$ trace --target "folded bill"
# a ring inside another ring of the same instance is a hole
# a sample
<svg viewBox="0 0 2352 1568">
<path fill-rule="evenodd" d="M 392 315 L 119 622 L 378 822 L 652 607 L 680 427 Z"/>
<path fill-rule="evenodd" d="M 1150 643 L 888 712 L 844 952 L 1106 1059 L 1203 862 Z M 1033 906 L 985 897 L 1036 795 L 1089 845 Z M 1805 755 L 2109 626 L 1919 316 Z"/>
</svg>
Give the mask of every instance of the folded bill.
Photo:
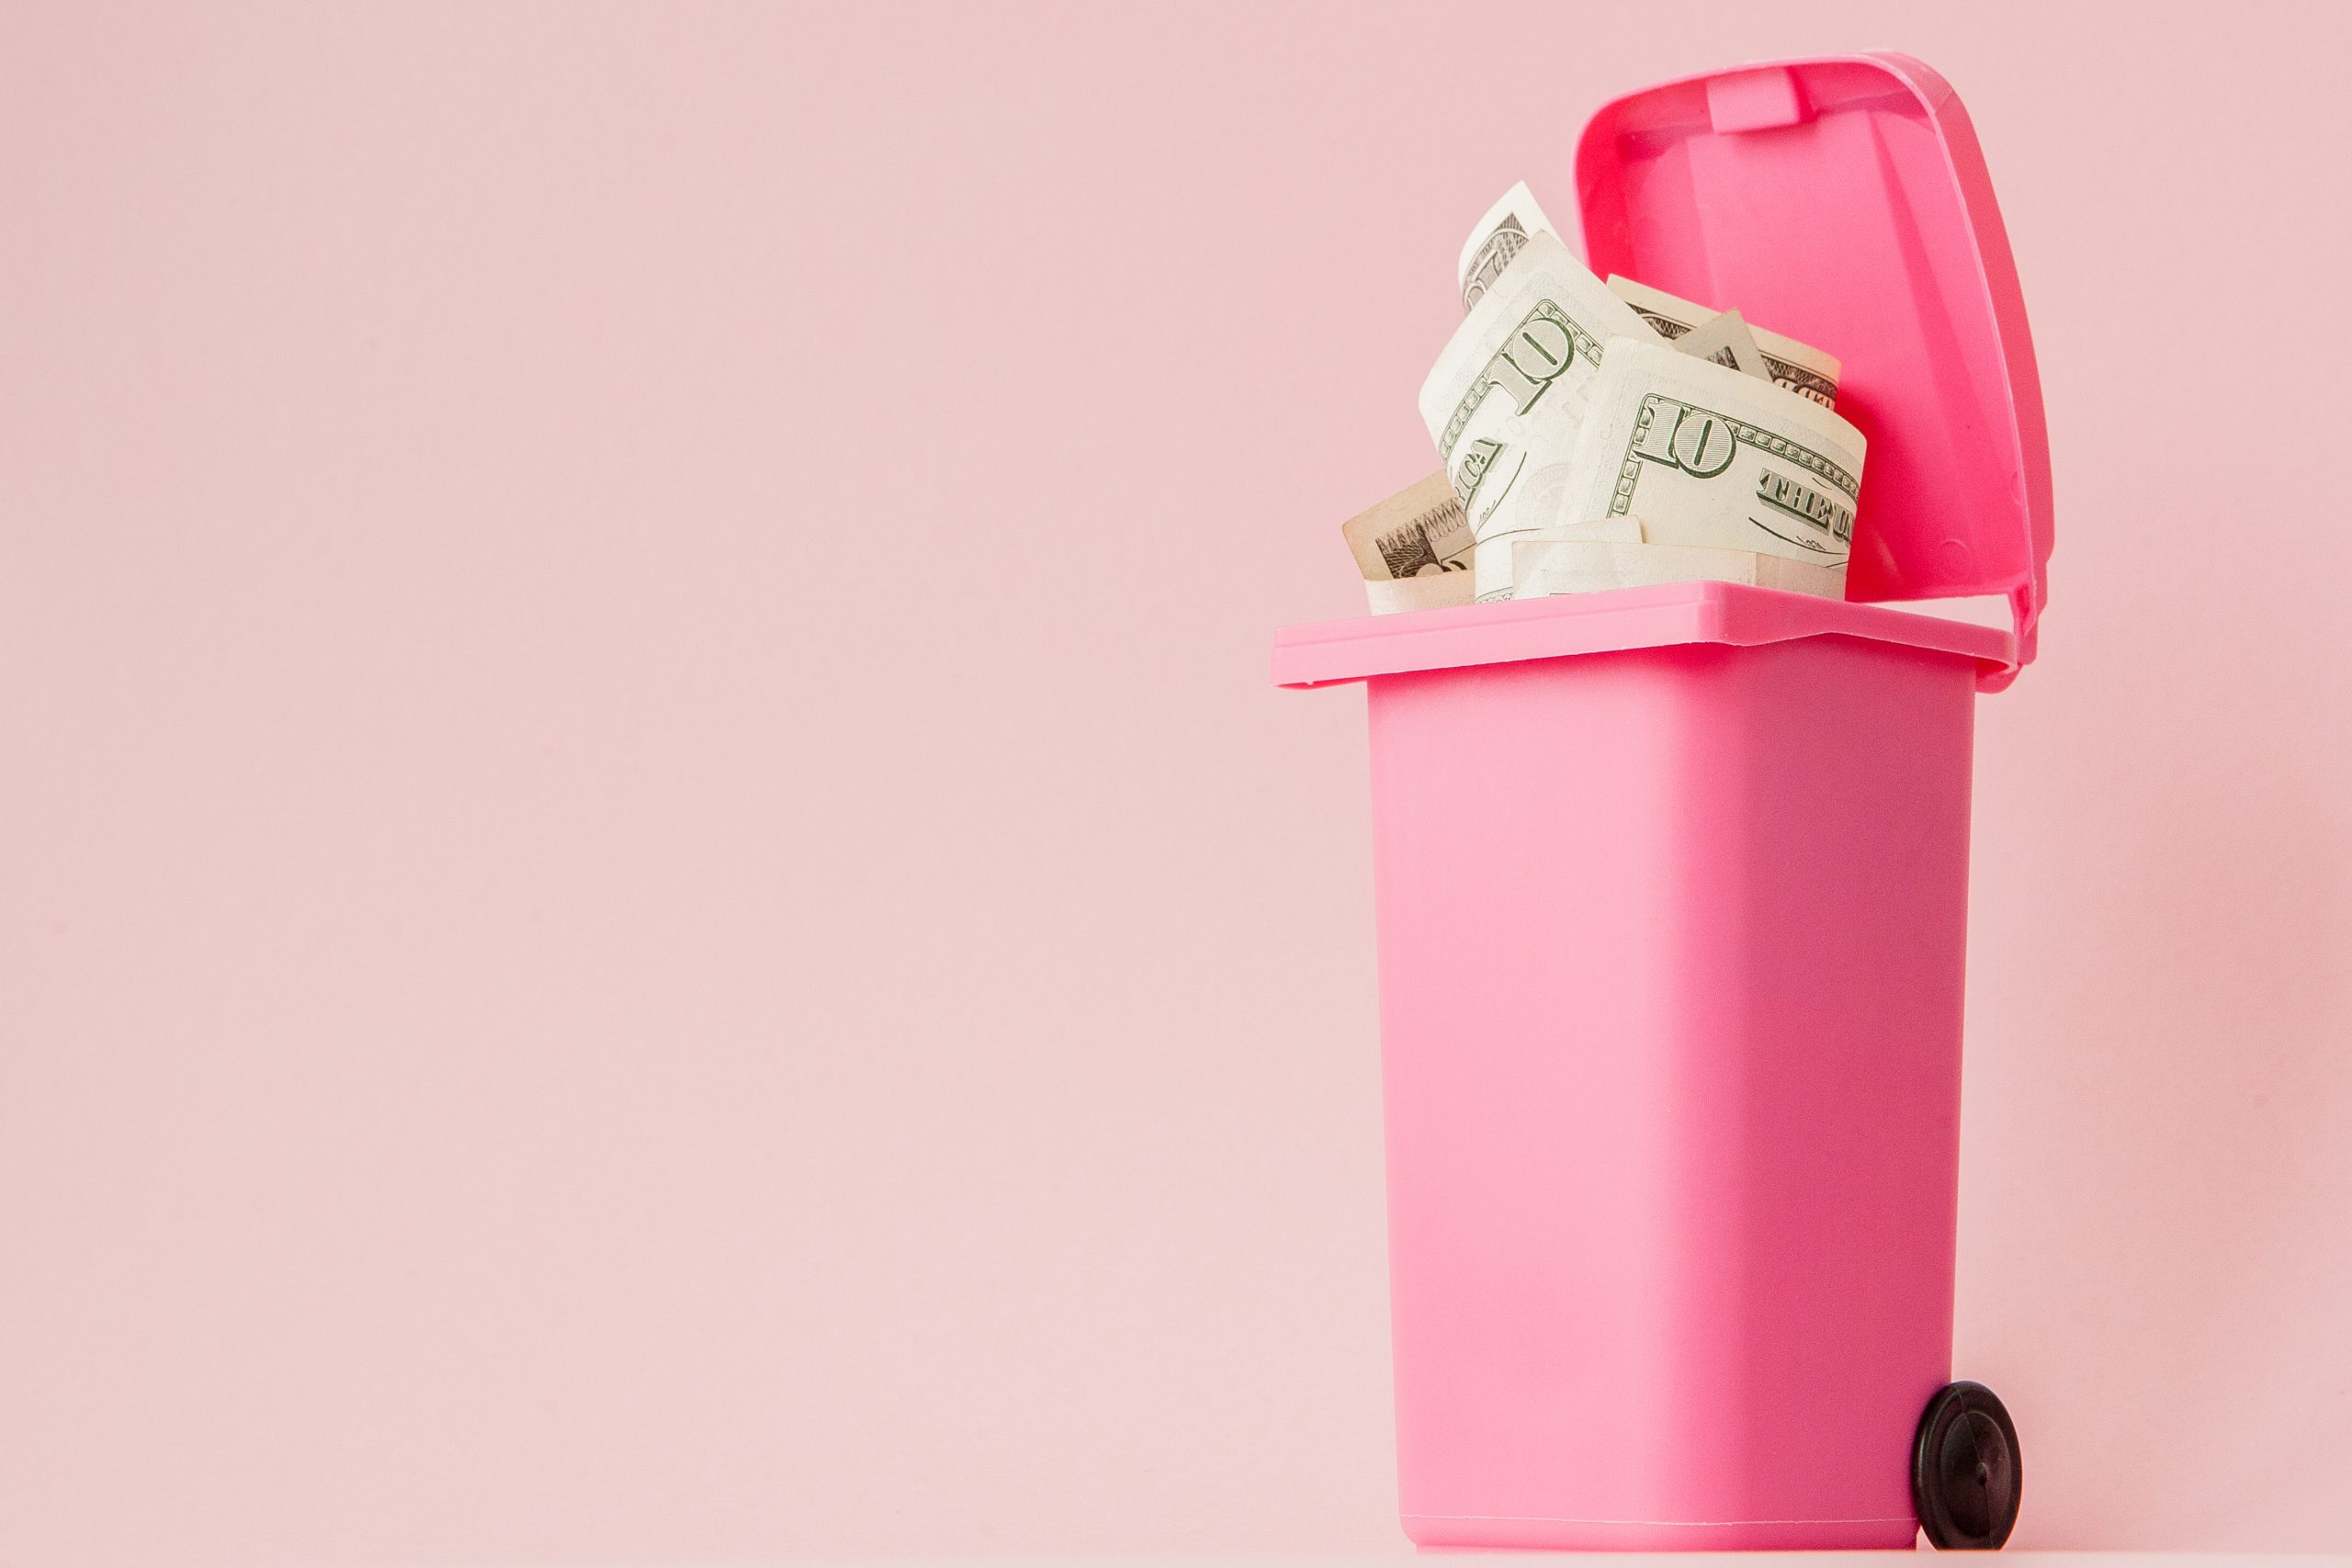
<svg viewBox="0 0 2352 1568">
<path fill-rule="evenodd" d="M 1616 342 L 1594 378 L 1571 458 L 1563 517 L 1639 516 L 1648 543 L 1756 551 L 1821 566 L 1842 568 L 1850 551 L 1865 447 L 1864 438 L 1850 423 L 1813 400 L 1657 343 Z"/>
<path fill-rule="evenodd" d="M 1784 388 L 1834 409 L 1841 369 L 1840 361 L 1823 351 L 1750 323 L 1749 328 L 1770 378 Z M 1622 276 L 1611 275 L 1606 286 L 1631 305 L 1660 337 L 1671 340 L 1708 324 L 1719 312 Z"/>
<path fill-rule="evenodd" d="M 1752 378 L 1769 382 L 1774 380 L 1753 334 L 1737 310 L 1726 310 L 1694 330 L 1668 341 L 1679 353 L 1730 367 Z"/>
<path fill-rule="evenodd" d="M 1471 310 L 1533 233 L 1558 234 L 1523 182 L 1515 184 L 1481 219 L 1464 245 L 1457 265 L 1458 285 L 1465 314 Z"/>
<path fill-rule="evenodd" d="M 1342 530 L 1378 614 L 1693 579 L 1724 581 L 1842 599 L 1866 446 L 1860 433 L 1834 412 L 1842 366 L 1834 355 L 1748 322 L 1738 310 L 1717 310 L 1621 276 L 1600 281 L 1567 247 L 1524 183 L 1515 185 L 1478 220 L 1457 257 L 1457 287 L 1465 314 L 1420 389 L 1418 403 L 1443 468 L 1348 522 Z"/>
<path fill-rule="evenodd" d="M 1514 598 L 1530 598 L 1690 581 L 1718 581 L 1842 600 L 1846 570 L 1747 550 L 1555 538 L 1538 536 L 1519 537 L 1513 547 Z"/>
<path fill-rule="evenodd" d="M 1642 524 L 1631 516 L 1614 516 L 1555 525 L 1528 532 L 1500 537 L 1481 546 L 1476 558 L 1482 581 L 1492 586 L 1499 582 L 1502 591 L 1483 596 L 1479 602 L 1496 602 L 1518 597 L 1514 565 L 1519 546 L 1531 542 L 1565 543 L 1605 543 L 1639 546 L 1644 538 Z"/>
<path fill-rule="evenodd" d="M 1388 580 L 1366 580 L 1364 584 L 1369 610 L 1374 615 L 1410 613 L 1423 610 L 1467 606 L 1473 602 L 1468 573 L 1449 573 L 1440 576 Z"/>
<path fill-rule="evenodd" d="M 1474 558 L 1474 592 L 1480 602 L 1510 597 L 1509 553 L 1486 548 L 1491 542 L 1588 513 L 1562 513 L 1569 464 L 1589 388 L 1601 367 L 1604 347 L 1618 338 L 1659 341 L 1630 306 L 1608 290 L 1553 234 L 1528 234 L 1454 333 L 1420 390 L 1419 408 L 1479 548 Z"/>
<path fill-rule="evenodd" d="M 1516 536 L 1511 541 L 1514 560 L 1518 546 L 1533 542 L 1590 542 L 1639 545 L 1645 540 L 1644 526 L 1639 519 L 1629 515 L 1621 515 L 1555 525 Z"/>
<path fill-rule="evenodd" d="M 1374 615 L 1470 604 L 1472 598 L 1470 565 L 1474 542 L 1462 509 L 1442 469 L 1379 502 L 1341 525 L 1343 535 L 1365 581 L 1368 600 Z"/>
</svg>

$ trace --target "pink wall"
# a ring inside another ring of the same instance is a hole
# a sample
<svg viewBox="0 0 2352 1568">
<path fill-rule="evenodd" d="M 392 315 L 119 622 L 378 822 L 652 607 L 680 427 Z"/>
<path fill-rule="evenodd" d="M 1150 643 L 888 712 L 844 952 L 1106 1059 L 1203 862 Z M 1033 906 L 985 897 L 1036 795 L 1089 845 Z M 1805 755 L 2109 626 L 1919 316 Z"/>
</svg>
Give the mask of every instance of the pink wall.
<svg viewBox="0 0 2352 1568">
<path fill-rule="evenodd" d="M 1614 90 L 1746 57 L 1892 43 L 1935 62 L 1973 107 L 2035 313 L 2056 453 L 2061 540 L 2041 667 L 1982 709 L 1958 1364 L 2009 1396 L 2030 1444 L 2023 1545 L 2352 1548 L 2340 1439 L 2352 1415 L 2352 832 L 2344 359 L 2343 35 L 2330 11 L 2238 8 L 2191 27 L 2041 4 L 1781 8 L 1689 1 L 1670 7 L 883 10 L 11 6 L 0 29 L 0 1559 L 50 1563 L 705 1560 L 797 1552 L 1402 1548 L 1392 1511 L 1362 699 L 1266 687 L 1271 628 L 1359 607 L 1336 522 L 1433 464 L 1411 397 L 1450 324 L 1448 271 L 1465 224 L 1517 175 L 1564 212 L 1575 128 Z"/>
</svg>

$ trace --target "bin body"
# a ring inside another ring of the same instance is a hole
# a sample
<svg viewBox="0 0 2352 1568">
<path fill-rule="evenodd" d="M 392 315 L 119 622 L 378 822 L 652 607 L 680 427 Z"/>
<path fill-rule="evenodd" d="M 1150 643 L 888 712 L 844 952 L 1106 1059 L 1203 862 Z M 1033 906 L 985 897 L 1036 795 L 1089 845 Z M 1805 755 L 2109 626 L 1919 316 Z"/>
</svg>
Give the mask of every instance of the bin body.
<svg viewBox="0 0 2352 1568">
<path fill-rule="evenodd" d="M 1905 1462 L 1919 1412 L 1950 1375 L 1972 723 L 1981 662 L 1964 654 L 1845 635 L 1741 646 L 1702 642 L 1375 675 L 1368 680 L 1400 1505 L 1406 1533 L 1423 1548 L 1685 1549 L 1908 1547 L 1916 1531 Z"/>
</svg>

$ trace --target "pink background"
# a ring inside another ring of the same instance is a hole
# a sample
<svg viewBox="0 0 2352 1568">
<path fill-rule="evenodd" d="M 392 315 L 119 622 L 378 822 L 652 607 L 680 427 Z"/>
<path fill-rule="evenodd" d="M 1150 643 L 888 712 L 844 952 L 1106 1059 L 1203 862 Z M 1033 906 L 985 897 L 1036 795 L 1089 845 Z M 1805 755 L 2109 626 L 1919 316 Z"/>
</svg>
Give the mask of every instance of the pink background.
<svg viewBox="0 0 2352 1568">
<path fill-rule="evenodd" d="M 1271 629 L 1361 607 L 1336 523 L 1434 465 L 1412 395 L 1450 327 L 1449 271 L 1466 224 L 1517 175 L 1565 215 L 1574 131 L 1614 91 L 1747 57 L 1892 44 L 1937 64 L 1971 104 L 2008 215 L 2050 399 L 2061 539 L 2041 667 L 1982 707 L 1957 1365 L 2010 1399 L 2029 1445 L 2023 1545 L 2352 1548 L 2342 1439 L 2352 1414 L 2352 794 L 2342 353 L 2347 256 L 2341 31 L 2329 10 L 2234 6 L 2188 25 L 2042 4 L 1781 8 L 1685 0 L 1675 6 L 904 10 L 9 6 L 0 26 L 0 1559 L 56 1563 L 619 1562 L 860 1551 L 1403 1550 L 1393 1513 L 1362 698 L 1268 689 Z"/>
</svg>

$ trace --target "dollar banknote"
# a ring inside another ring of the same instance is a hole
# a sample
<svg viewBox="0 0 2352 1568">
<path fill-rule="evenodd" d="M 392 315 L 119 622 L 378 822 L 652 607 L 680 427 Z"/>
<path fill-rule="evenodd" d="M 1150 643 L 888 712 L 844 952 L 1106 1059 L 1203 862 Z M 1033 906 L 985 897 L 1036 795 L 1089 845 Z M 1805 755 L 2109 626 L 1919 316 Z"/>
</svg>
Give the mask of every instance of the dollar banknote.
<svg viewBox="0 0 2352 1568">
<path fill-rule="evenodd" d="M 1473 309 L 1531 237 L 1538 232 L 1558 236 L 1523 181 L 1515 185 L 1481 218 L 1464 247 L 1456 267 L 1464 314 Z"/>
<path fill-rule="evenodd" d="M 1668 340 L 1678 352 L 1730 367 L 1758 379 L 1773 381 L 1755 338 L 1738 310 L 1728 309 L 1695 329 Z"/>
<path fill-rule="evenodd" d="M 1644 540 L 1643 526 L 1637 519 L 1628 516 L 1597 518 L 1570 524 L 1559 524 L 1498 541 L 1488 551 L 1490 560 L 1497 558 L 1508 562 L 1512 574 L 1510 598 L 1521 597 L 1520 578 L 1523 562 L 1542 558 L 1542 551 L 1551 547 L 1601 545 L 1639 549 Z"/>
<path fill-rule="evenodd" d="M 1565 498 L 1566 517 L 1637 516 L 1649 544 L 1752 551 L 1840 569 L 1850 552 L 1865 448 L 1864 437 L 1849 422 L 1810 399 L 1657 343 L 1616 343 L 1594 379 L 1571 459 Z"/>
<path fill-rule="evenodd" d="M 1562 538 L 1541 534 L 1520 537 L 1513 546 L 1514 599 L 1523 599 L 1699 580 L 1718 581 L 1842 600 L 1846 570 L 1747 550 Z"/>
<path fill-rule="evenodd" d="M 1658 340 L 1629 305 L 1610 291 L 1551 233 L 1529 234 L 1457 330 L 1420 389 L 1419 409 L 1478 547 L 1473 557 L 1474 593 L 1480 603 L 1510 597 L 1509 548 L 1489 548 L 1498 540 L 1586 514 L 1562 514 L 1571 456 L 1590 386 L 1613 339 Z"/>
<path fill-rule="evenodd" d="M 1770 378 L 1786 389 L 1833 409 L 1836 405 L 1841 365 L 1835 355 L 1752 324 L 1748 326 Z M 1636 281 L 1611 274 L 1606 286 L 1637 310 L 1647 324 L 1661 337 L 1671 341 L 1708 324 L 1719 312 Z"/>
<path fill-rule="evenodd" d="M 1471 604 L 1471 556 L 1475 542 L 1459 501 L 1442 468 L 1344 523 L 1341 532 L 1363 574 L 1372 612 L 1380 615 Z"/>
<path fill-rule="evenodd" d="M 1514 536 L 1512 543 L 1513 559 L 1528 546 L 1544 543 L 1604 543 L 1639 545 L 1645 541 L 1644 528 L 1639 519 L 1628 514 L 1555 525 Z"/>
</svg>

